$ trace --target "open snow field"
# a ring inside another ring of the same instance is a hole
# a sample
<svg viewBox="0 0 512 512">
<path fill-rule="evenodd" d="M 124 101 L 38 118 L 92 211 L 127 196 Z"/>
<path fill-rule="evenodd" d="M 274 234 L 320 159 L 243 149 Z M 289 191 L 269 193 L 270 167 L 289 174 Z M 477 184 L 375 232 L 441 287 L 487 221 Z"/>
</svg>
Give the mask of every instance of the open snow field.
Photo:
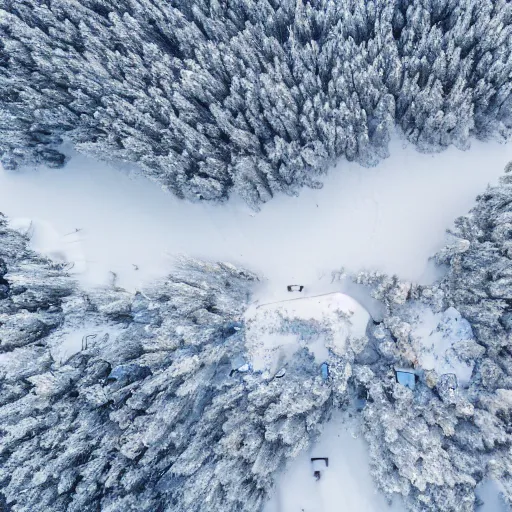
<svg viewBox="0 0 512 512">
<path fill-rule="evenodd" d="M 351 298 L 334 293 L 329 300 L 317 300 L 314 296 L 341 291 L 341 282 L 331 280 L 331 272 L 343 267 L 352 273 L 367 268 L 397 274 L 404 279 L 429 281 L 428 259 L 443 243 L 445 230 L 451 226 L 455 217 L 465 213 L 488 183 L 495 183 L 512 157 L 512 145 L 475 143 L 468 153 L 452 149 L 437 155 L 420 154 L 396 139 L 391 146 L 391 157 L 372 170 L 342 161 L 325 179 L 322 190 L 303 190 L 298 198 L 279 196 L 255 214 L 235 198 L 224 205 L 194 204 L 183 202 L 162 191 L 156 184 L 76 154 L 64 170 L 31 169 L 16 173 L 0 172 L 0 211 L 12 218 L 14 226 L 30 234 L 33 248 L 66 263 L 86 287 L 110 283 L 116 274 L 117 284 L 133 290 L 170 270 L 175 255 L 184 254 L 201 258 L 227 261 L 247 267 L 265 278 L 257 290 L 247 318 L 256 319 L 253 331 L 265 338 L 265 348 L 284 354 L 298 342 L 275 335 L 271 324 L 281 318 L 317 318 L 324 323 L 332 317 L 331 309 L 358 313 L 353 318 L 369 319 L 365 310 Z M 337 417 L 328 424 L 316 447 L 294 461 L 280 480 L 277 492 L 265 512 L 399 512 L 404 510 L 398 502 L 389 507 L 381 495 L 375 494 L 368 469 L 368 457 L 364 441 L 356 436 L 355 420 L 343 422 Z M 319 483 L 313 479 L 308 458 L 328 454 L 331 466 Z M 485 504 L 481 512 L 497 512 L 496 491 L 491 483 L 481 486 Z M 288 284 L 305 284 L 304 301 L 267 305 L 293 297 L 285 290 Z M 84 332 L 79 332 L 60 347 L 62 360 L 80 348 Z M 424 337 L 433 354 L 443 343 L 443 336 Z M 264 367 L 268 353 L 255 343 L 253 357 Z M 347 332 L 337 332 L 333 321 L 333 337 L 340 345 L 347 337 Z M 372 305 L 346 290 L 373 314 Z M 321 361 L 325 347 L 319 346 L 312 349 Z"/>
<path fill-rule="evenodd" d="M 391 145 L 391 157 L 371 170 L 343 161 L 324 179 L 325 187 L 319 190 L 302 190 L 299 197 L 277 196 L 256 215 L 239 201 L 233 200 L 224 205 L 192 204 L 181 201 L 162 191 L 159 186 L 139 177 L 131 177 L 105 165 L 76 154 L 64 170 L 32 169 L 16 173 L 0 172 L 0 211 L 13 218 L 33 219 L 34 246 L 43 252 L 76 262 L 75 270 L 86 285 L 106 284 L 116 272 L 120 285 L 133 289 L 145 281 L 163 274 L 172 263 L 172 255 L 184 253 L 198 257 L 226 260 L 242 265 L 265 276 L 277 290 L 294 283 L 318 286 L 318 279 L 323 276 L 330 282 L 330 272 L 343 266 L 351 272 L 366 268 L 399 274 L 403 278 L 419 280 L 428 278 L 425 270 L 428 257 L 442 245 L 445 230 L 457 216 L 464 213 L 472 206 L 475 196 L 496 180 L 512 157 L 512 146 L 474 142 L 471 150 L 462 152 L 452 148 L 438 155 L 421 154 L 396 139 Z"/>
</svg>

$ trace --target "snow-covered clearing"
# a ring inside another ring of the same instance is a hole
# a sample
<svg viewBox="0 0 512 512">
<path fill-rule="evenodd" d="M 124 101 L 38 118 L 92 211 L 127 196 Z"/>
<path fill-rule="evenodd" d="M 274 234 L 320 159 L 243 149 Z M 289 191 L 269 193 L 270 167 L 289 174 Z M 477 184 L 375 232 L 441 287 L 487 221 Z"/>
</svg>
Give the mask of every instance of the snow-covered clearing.
<svg viewBox="0 0 512 512">
<path fill-rule="evenodd" d="M 331 293 L 322 295 L 309 297 L 296 297 L 268 304 L 253 304 L 247 311 L 245 316 L 247 348 L 250 354 L 253 367 L 257 370 L 277 371 L 279 366 L 301 346 L 307 347 L 319 364 L 327 359 L 329 349 L 340 355 L 344 353 L 347 341 L 363 337 L 370 317 L 365 309 L 351 297 L 341 293 Z"/>
<path fill-rule="evenodd" d="M 384 497 L 375 490 L 369 472 L 369 457 L 367 447 L 361 435 L 357 417 L 336 414 L 326 426 L 318 441 L 310 451 L 293 460 L 278 482 L 275 494 L 268 503 L 263 512 L 406 512 L 400 499 L 394 499 L 392 504 L 388 504 Z M 508 508 L 499 495 L 500 488 L 495 481 L 486 481 L 478 487 L 477 493 L 483 503 L 477 512 L 507 512 Z M 310 459 L 313 457 L 329 457 L 329 465 L 318 482 L 314 479 Z"/>
<path fill-rule="evenodd" d="M 53 230 L 50 255 L 57 253 L 72 261 L 80 260 L 87 269 L 78 264 L 77 271 L 88 286 L 108 282 L 112 271 L 118 274 L 118 284 L 134 289 L 148 279 L 161 275 L 169 268 L 173 255 L 185 253 L 199 257 L 227 260 L 247 267 L 267 277 L 274 287 L 281 288 L 288 284 L 314 284 L 323 275 L 328 283 L 331 271 L 342 266 L 354 272 L 363 268 L 377 269 L 409 279 L 425 279 L 426 259 L 442 244 L 445 229 L 451 225 L 455 217 L 466 212 L 472 205 L 475 197 L 490 182 L 495 182 L 512 156 L 512 146 L 474 142 L 471 151 L 462 152 L 452 148 L 438 155 L 421 154 L 397 139 L 391 145 L 391 157 L 372 170 L 343 161 L 324 179 L 325 187 L 320 190 L 302 190 L 299 197 L 277 196 L 256 215 L 235 198 L 224 205 L 192 204 L 174 198 L 146 179 L 135 177 L 76 154 L 65 169 L 12 172 L 0 172 L 0 210 L 12 218 L 21 217 L 34 219 L 34 236 L 44 237 L 38 225 L 51 226 Z M 40 240 L 36 245 L 40 249 L 45 246 Z M 77 230 L 74 240 L 69 236 Z"/>
<path fill-rule="evenodd" d="M 473 340 L 473 334 L 471 326 L 467 320 L 463 318 L 457 310 L 451 307 L 441 313 L 436 314 L 426 307 L 422 307 L 417 313 L 418 320 L 412 334 L 417 341 L 416 352 L 418 356 L 419 367 L 428 370 L 435 370 L 437 374 L 454 373 L 457 377 L 458 382 L 463 386 L 469 382 L 474 366 L 463 360 L 457 353 L 457 347 L 465 342 Z"/>
<path fill-rule="evenodd" d="M 336 415 L 326 426 L 317 444 L 308 452 L 294 460 L 287 471 L 281 478 L 275 495 L 268 504 L 264 512 L 399 512 L 406 511 L 397 499 L 390 507 L 383 496 L 374 491 L 372 482 L 368 471 L 369 459 L 365 442 L 360 437 L 357 419 L 346 416 Z M 329 457 L 329 465 L 318 482 L 313 477 L 310 457 Z"/>
<path fill-rule="evenodd" d="M 20 230 L 29 230 L 34 248 L 59 261 L 67 261 L 86 287 L 105 284 L 117 274 L 117 284 L 132 290 L 170 270 L 174 256 L 184 254 L 206 259 L 223 260 L 244 266 L 266 278 L 255 294 L 256 305 L 289 299 L 286 284 L 305 284 L 304 300 L 274 308 L 270 316 L 304 317 L 315 313 L 312 296 L 348 290 L 338 281 L 332 282 L 331 272 L 342 267 L 351 272 L 367 269 L 395 273 L 406 280 L 427 281 L 430 277 L 426 260 L 443 244 L 445 229 L 451 226 L 455 217 L 465 213 L 488 183 L 495 183 L 512 157 L 512 146 L 474 142 L 471 151 L 461 152 L 453 148 L 438 155 L 420 154 L 397 139 L 391 143 L 391 156 L 373 169 L 365 169 L 353 163 L 342 162 L 324 180 L 325 187 L 320 190 L 303 190 L 298 197 L 277 196 L 256 215 L 235 198 L 224 205 L 192 204 L 181 201 L 162 191 L 156 184 L 76 154 L 64 170 L 31 169 L 16 173 L 0 172 L 0 211 L 9 216 Z M 353 423 L 343 423 L 338 417 L 330 423 L 313 451 L 295 460 L 281 479 L 278 491 L 267 512 L 381 512 L 402 510 L 398 503 L 390 509 L 383 498 L 373 491 L 365 445 L 362 439 L 353 439 Z M 55 341 L 56 357 L 65 360 L 73 351 L 80 350 L 85 330 Z M 311 454 L 320 456 L 329 455 L 330 468 L 317 484 L 311 474 L 309 460 Z M 378 312 L 378 304 L 372 304 L 359 287 L 353 295 L 374 317 Z M 288 341 L 292 350 L 298 340 L 292 336 L 289 340 L 267 338 L 279 356 Z M 325 347 L 316 344 L 312 349 L 320 360 Z M 265 364 L 265 355 L 256 351 L 255 359 Z M 498 510 L 491 505 L 481 511 Z M 367 313 L 353 316 L 368 319 Z"/>
</svg>

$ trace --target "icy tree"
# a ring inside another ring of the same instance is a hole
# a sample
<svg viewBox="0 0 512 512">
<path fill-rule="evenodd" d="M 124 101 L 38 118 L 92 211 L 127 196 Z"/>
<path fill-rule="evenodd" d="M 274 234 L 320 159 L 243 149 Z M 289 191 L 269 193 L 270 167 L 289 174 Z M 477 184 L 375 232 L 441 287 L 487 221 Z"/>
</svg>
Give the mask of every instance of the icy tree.
<svg viewBox="0 0 512 512">
<path fill-rule="evenodd" d="M 394 124 L 422 151 L 438 151 L 452 144 L 465 149 L 471 136 L 506 138 L 510 135 L 512 102 L 510 79 L 512 5 L 505 0 L 340 0 L 175 0 L 42 0 L 0 0 L 0 152 L 5 169 L 35 162 L 59 167 L 65 161 L 58 144 L 70 139 L 77 150 L 103 159 L 136 162 L 145 173 L 179 196 L 194 200 L 224 200 L 233 189 L 255 208 L 278 192 L 295 194 L 301 186 L 320 187 L 318 176 L 339 156 L 370 166 L 388 155 L 388 143 Z"/>
<path fill-rule="evenodd" d="M 401 494 L 408 510 L 415 512 L 473 512 L 477 506 L 474 489 L 486 478 L 500 482 L 504 500 L 512 507 L 512 411 L 511 286 L 512 180 L 507 174 L 497 187 L 488 188 L 468 215 L 457 220 L 447 246 L 435 256 L 445 272 L 436 284 L 419 286 L 377 273 L 358 275 L 356 281 L 373 290 L 373 296 L 383 304 L 381 318 L 368 324 L 366 335 L 348 339 L 343 351 L 328 352 L 329 376 L 325 380 L 307 345 L 326 331 L 319 321 L 282 321 L 281 332 L 301 335 L 301 348 L 286 360 L 286 373 L 279 376 L 253 371 L 247 363 L 246 328 L 242 320 L 256 275 L 230 265 L 183 260 L 170 275 L 134 295 L 116 287 L 84 293 L 66 276 L 65 269 L 29 251 L 26 238 L 0 222 L 0 506 L 12 511 L 165 510 L 195 511 L 259 511 L 272 489 L 276 473 L 310 444 L 335 408 L 352 409 L 350 399 L 357 398 L 376 485 L 389 497 Z M 93 324 L 109 326 L 110 335 L 87 339 L 82 349 L 65 360 L 57 359 L 53 350 L 61 333 Z M 408 387 L 399 381 L 399 372 L 414 374 Z"/>
<path fill-rule="evenodd" d="M 9 228 L 5 217 L 0 213 L 0 354 L 8 352 L 19 361 L 23 359 L 27 365 L 26 376 L 30 375 L 30 360 L 46 356 L 44 339 L 63 322 L 62 301 L 73 294 L 76 285 L 65 273 L 62 265 L 55 264 L 49 260 L 38 255 L 29 249 L 27 237 Z"/>
<path fill-rule="evenodd" d="M 485 350 L 475 369 L 472 384 L 469 391 L 478 408 L 480 425 L 484 433 L 484 443 L 497 451 L 487 468 L 492 478 L 500 480 L 505 487 L 507 500 L 512 506 L 512 456 L 510 435 L 512 384 L 512 302 L 511 245 L 510 234 L 512 230 L 512 177 L 508 174 L 500 180 L 500 185 L 490 188 L 477 199 L 477 204 L 467 216 L 458 219 L 452 233 L 454 240 L 438 257 L 439 262 L 448 264 L 448 274 L 440 285 L 446 297 L 447 304 L 454 305 L 471 323 L 476 340 Z"/>
<path fill-rule="evenodd" d="M 288 366 L 285 378 L 275 379 L 256 372 L 239 372 L 234 362 L 245 356 L 244 330 L 239 318 L 245 309 L 255 275 L 226 264 L 211 264 L 188 260 L 181 262 L 171 276 L 134 295 L 117 288 L 77 294 L 61 299 L 64 325 L 94 320 L 117 326 L 117 334 L 89 340 L 88 345 L 64 362 L 54 360 L 43 340 L 27 371 L 24 364 L 12 364 L 19 354 L 7 344 L 0 360 L 2 399 L 0 406 L 0 493 L 11 511 L 153 511 L 157 510 L 204 511 L 259 511 L 272 488 L 275 474 L 286 462 L 307 447 L 329 415 L 333 403 L 340 400 L 337 388 L 321 379 L 317 364 L 304 349 Z"/>
</svg>

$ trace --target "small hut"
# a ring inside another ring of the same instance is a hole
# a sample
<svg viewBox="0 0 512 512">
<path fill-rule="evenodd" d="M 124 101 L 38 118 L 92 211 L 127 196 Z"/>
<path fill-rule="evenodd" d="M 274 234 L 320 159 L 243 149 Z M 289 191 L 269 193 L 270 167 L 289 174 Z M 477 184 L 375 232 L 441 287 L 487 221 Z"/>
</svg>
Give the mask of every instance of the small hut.
<svg viewBox="0 0 512 512">
<path fill-rule="evenodd" d="M 395 373 L 396 381 L 402 385 L 414 391 L 416 383 L 417 376 L 414 370 L 412 369 L 395 368 Z"/>
</svg>

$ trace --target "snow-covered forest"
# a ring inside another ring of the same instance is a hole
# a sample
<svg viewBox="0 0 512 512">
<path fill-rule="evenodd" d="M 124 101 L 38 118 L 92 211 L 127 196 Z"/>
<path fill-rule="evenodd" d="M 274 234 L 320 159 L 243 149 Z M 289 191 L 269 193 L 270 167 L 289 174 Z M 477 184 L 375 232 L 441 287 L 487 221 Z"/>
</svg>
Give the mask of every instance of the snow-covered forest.
<svg viewBox="0 0 512 512">
<path fill-rule="evenodd" d="M 512 511 L 512 145 L 512 2 L 501 0 L 0 0 L 0 512 L 493 512 Z"/>
<path fill-rule="evenodd" d="M 65 159 L 58 146 L 63 140 L 72 142 L 77 150 L 103 159 L 135 162 L 149 176 L 180 197 L 189 199 L 222 200 L 233 190 L 255 208 L 279 192 L 294 194 L 301 186 L 320 187 L 319 175 L 340 156 L 369 166 L 388 156 L 388 142 L 395 126 L 422 151 L 439 151 L 451 145 L 467 149 L 472 136 L 484 140 L 508 137 L 512 126 L 510 89 L 512 6 L 507 0 L 211 0 L 79 0 L 1 0 L 0 5 L 0 120 L 2 164 L 9 169 L 34 161 L 60 167 Z"/>
<path fill-rule="evenodd" d="M 273 492 L 274 479 L 285 463 L 307 449 L 336 410 L 360 415 L 361 429 L 369 446 L 371 474 L 378 488 L 391 499 L 398 494 L 408 510 L 474 511 L 478 483 L 490 479 L 499 483 L 503 499 L 512 504 L 510 415 L 512 404 L 512 368 L 510 307 L 509 234 L 512 224 L 512 186 L 508 175 L 480 196 L 470 214 L 457 220 L 447 245 L 436 256 L 437 263 L 445 267 L 443 278 L 430 285 L 416 285 L 380 273 L 364 273 L 347 276 L 368 290 L 381 307 L 372 317 L 352 299 L 314 299 L 286 310 L 264 305 L 259 314 L 249 313 L 249 304 L 259 281 L 255 274 L 228 264 L 212 264 L 189 259 L 179 260 L 171 274 L 132 294 L 113 284 L 105 289 L 84 290 L 69 274 L 66 263 L 58 264 L 36 254 L 28 246 L 28 237 L 2 220 L 0 361 L 1 393 L 0 482 L 6 510 L 205 510 L 259 511 Z M 396 381 L 393 368 L 412 368 L 417 382 L 412 390 Z M 271 360 L 258 362 L 258 355 L 266 346 Z M 322 375 L 320 362 L 328 362 L 329 376 Z M 338 271 L 335 282 L 347 278 Z"/>
</svg>

